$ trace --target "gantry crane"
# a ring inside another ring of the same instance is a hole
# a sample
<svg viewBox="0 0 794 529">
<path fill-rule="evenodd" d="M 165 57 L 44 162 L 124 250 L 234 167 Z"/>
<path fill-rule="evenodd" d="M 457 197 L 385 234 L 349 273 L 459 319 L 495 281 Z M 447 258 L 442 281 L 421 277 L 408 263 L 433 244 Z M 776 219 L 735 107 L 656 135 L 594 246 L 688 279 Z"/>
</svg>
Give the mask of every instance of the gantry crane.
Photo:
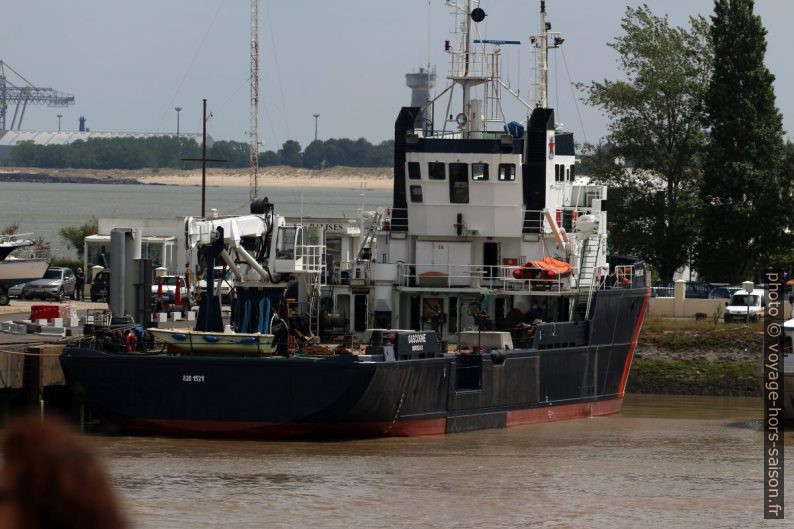
<svg viewBox="0 0 794 529">
<path fill-rule="evenodd" d="M 19 130 L 28 104 L 46 104 L 50 106 L 66 106 L 74 104 L 74 95 L 63 93 L 50 88 L 38 87 L 32 84 L 8 64 L 0 60 L 0 130 Z M 16 104 L 9 128 L 7 120 L 7 112 L 9 104 Z M 9 80 L 9 74 L 14 74 L 16 83 Z"/>
</svg>

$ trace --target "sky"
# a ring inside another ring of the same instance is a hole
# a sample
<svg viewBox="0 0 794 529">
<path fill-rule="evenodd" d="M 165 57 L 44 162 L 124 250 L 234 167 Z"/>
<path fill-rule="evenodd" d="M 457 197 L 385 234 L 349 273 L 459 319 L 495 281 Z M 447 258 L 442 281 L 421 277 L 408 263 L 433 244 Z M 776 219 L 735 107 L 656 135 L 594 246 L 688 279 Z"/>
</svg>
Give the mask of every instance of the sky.
<svg viewBox="0 0 794 529">
<path fill-rule="evenodd" d="M 214 139 L 248 141 L 249 94 L 250 1 L 244 0 L 137 0 L 133 3 L 102 0 L 1 0 L 0 5 L 0 58 L 36 85 L 75 94 L 75 105 L 65 108 L 29 106 L 22 129 L 57 130 L 57 114 L 62 114 L 62 130 L 77 130 L 79 116 L 85 116 L 91 131 L 175 132 L 177 106 L 182 107 L 180 129 L 184 132 L 201 132 L 201 100 L 206 97 L 212 115 L 207 128 Z M 405 84 L 405 74 L 431 63 L 439 73 L 435 93 L 443 91 L 449 58 L 443 51 L 444 41 L 451 38 L 451 18 L 443 0 L 280 0 L 260 0 L 260 139 L 263 150 L 278 149 L 286 139 L 297 139 L 304 147 L 314 138 L 314 114 L 318 112 L 318 138 L 366 138 L 374 143 L 391 138 L 399 107 L 410 104 L 410 91 Z M 638 6 L 642 1 L 546 0 L 550 22 L 566 38 L 562 51 L 551 55 L 550 100 L 558 120 L 580 140 L 596 142 L 607 133 L 608 121 L 599 110 L 585 105 L 570 83 L 620 78 L 616 53 L 606 44 L 620 34 L 620 20 L 627 5 Z M 521 46 L 505 47 L 503 68 L 510 85 L 526 99 L 530 93 L 531 59 L 528 37 L 539 32 L 538 0 L 482 0 L 481 5 L 488 15 L 480 27 L 482 38 L 520 40 Z M 794 3 L 790 0 L 759 0 L 755 7 L 768 31 L 766 63 L 776 77 L 775 90 L 788 138 L 794 138 L 794 61 L 790 60 Z M 713 0 L 647 0 L 656 14 L 667 14 L 674 25 L 687 25 L 690 15 L 713 13 Z M 502 95 L 508 120 L 523 120 L 527 112 L 504 91 Z"/>
</svg>

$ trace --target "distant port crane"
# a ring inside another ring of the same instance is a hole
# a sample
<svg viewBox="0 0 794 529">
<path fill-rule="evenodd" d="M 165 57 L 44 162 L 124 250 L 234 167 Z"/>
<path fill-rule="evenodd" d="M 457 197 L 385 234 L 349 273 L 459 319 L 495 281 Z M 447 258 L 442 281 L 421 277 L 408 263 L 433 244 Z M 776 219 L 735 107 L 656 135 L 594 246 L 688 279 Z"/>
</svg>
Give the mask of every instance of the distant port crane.
<svg viewBox="0 0 794 529">
<path fill-rule="evenodd" d="M 35 86 L 31 83 L 4 61 L 0 60 L 0 130 L 20 130 L 25 112 L 28 104 L 45 104 L 52 107 L 64 107 L 74 104 L 74 96 L 48 88 Z M 9 105 L 15 105 L 13 116 L 9 125 L 7 118 Z M 14 83 L 8 78 L 13 73 Z"/>
</svg>

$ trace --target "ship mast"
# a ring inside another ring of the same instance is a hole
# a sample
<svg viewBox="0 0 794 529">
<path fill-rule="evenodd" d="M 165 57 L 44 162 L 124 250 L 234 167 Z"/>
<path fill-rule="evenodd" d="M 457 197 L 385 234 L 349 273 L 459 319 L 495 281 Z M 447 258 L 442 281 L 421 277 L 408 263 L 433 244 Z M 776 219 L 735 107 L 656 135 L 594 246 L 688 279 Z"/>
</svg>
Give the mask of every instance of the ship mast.
<svg viewBox="0 0 794 529">
<path fill-rule="evenodd" d="M 539 57 L 540 59 L 539 70 L 538 105 L 542 108 L 548 108 L 548 41 L 545 0 L 541 0 L 540 17 L 541 28 L 539 41 L 540 47 Z"/>
<path fill-rule="evenodd" d="M 463 138 L 469 138 L 472 131 L 479 131 L 482 125 L 480 100 L 475 104 L 471 97 L 471 88 L 492 81 L 492 76 L 486 72 L 485 53 L 475 53 L 473 47 L 472 32 L 474 28 L 472 23 L 478 23 L 483 21 L 486 15 L 484 11 L 478 7 L 479 0 L 466 0 L 465 7 L 451 0 L 447 0 L 447 5 L 452 9 L 457 21 L 455 32 L 461 34 L 460 47 L 452 50 L 447 40 L 447 51 L 451 54 L 452 66 L 449 79 L 458 84 L 462 87 L 462 110 L 455 118 L 461 134 Z"/>
<path fill-rule="evenodd" d="M 465 58 L 464 80 L 462 81 L 463 103 L 462 110 L 466 117 L 470 116 L 470 109 L 471 105 L 470 98 L 470 83 L 467 81 L 471 71 L 471 16 L 465 16 L 464 46 Z M 470 119 L 466 119 L 463 128 L 464 137 L 468 137 L 471 128 Z M 472 0 L 467 0 L 466 14 L 472 13 Z"/>
<path fill-rule="evenodd" d="M 551 23 L 547 22 L 546 14 L 546 0 L 540 0 L 540 32 L 538 37 L 532 37 L 531 41 L 535 48 L 537 56 L 537 79 L 536 88 L 537 106 L 541 108 L 548 108 L 549 104 L 548 99 L 548 59 L 549 49 L 555 49 L 560 47 L 565 39 L 557 32 L 551 32 Z"/>
</svg>

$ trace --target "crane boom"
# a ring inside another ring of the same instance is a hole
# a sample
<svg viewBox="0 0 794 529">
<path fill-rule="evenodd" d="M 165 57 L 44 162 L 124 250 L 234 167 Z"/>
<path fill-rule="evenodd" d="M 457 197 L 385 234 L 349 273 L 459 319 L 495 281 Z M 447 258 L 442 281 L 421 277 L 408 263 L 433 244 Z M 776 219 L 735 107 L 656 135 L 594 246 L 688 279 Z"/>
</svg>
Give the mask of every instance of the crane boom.
<svg viewBox="0 0 794 529">
<path fill-rule="evenodd" d="M 26 79 L 9 65 L 0 60 L 0 130 L 20 130 L 25 111 L 28 105 L 37 104 L 45 104 L 49 106 L 66 106 L 74 104 L 75 99 L 73 95 L 57 91 L 51 88 L 35 86 Z M 9 104 L 15 104 L 14 115 L 9 127 L 6 119 Z M 9 79 L 11 73 L 20 81 L 13 82 Z"/>
</svg>

